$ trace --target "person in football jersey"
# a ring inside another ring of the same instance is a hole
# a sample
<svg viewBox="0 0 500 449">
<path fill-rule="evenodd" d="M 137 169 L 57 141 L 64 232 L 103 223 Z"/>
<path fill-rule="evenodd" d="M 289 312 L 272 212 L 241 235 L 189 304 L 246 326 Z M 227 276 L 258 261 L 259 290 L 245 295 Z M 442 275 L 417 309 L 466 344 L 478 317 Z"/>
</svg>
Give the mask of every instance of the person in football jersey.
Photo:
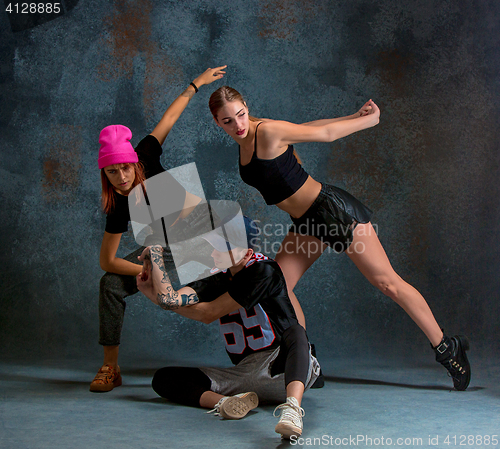
<svg viewBox="0 0 500 449">
<path fill-rule="evenodd" d="M 266 256 L 254 251 L 255 236 L 259 234 L 255 223 L 241 215 L 223 221 L 220 227 L 202 237 L 214 247 L 212 254 L 215 265 L 211 276 L 195 281 L 176 291 L 172 287 L 163 263 L 162 248 L 158 246 L 147 247 L 139 258 L 143 263 L 143 272 L 137 276 L 137 287 L 154 303 L 166 310 L 171 310 L 194 320 L 210 323 L 218 319 L 228 355 L 235 366 L 228 368 L 165 367 L 155 373 L 151 386 L 159 395 L 179 404 L 208 408 L 227 419 L 240 419 L 261 402 L 282 402 L 274 411 L 282 411 L 275 431 L 285 438 L 301 435 L 303 427 L 302 418 L 304 414 L 301 404 L 303 394 L 317 379 L 320 369 L 319 364 L 311 352 L 306 333 L 298 321 L 288 294 L 284 277 L 278 264 Z"/>
</svg>

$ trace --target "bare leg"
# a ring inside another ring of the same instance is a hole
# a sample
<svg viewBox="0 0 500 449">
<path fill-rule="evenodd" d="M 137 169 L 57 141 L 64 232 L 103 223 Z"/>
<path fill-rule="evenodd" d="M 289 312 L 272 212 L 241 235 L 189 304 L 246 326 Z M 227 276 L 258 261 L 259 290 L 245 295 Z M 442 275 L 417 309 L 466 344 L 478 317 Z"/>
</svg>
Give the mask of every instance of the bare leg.
<svg viewBox="0 0 500 449">
<path fill-rule="evenodd" d="M 103 364 L 94 378 L 90 385 L 90 391 L 99 392 L 107 392 L 112 390 L 116 387 L 122 385 L 122 379 L 120 373 L 120 369 L 118 365 L 118 359 L 119 345 L 110 345 L 108 346 L 103 346 L 104 354 L 104 359 Z"/>
<path fill-rule="evenodd" d="M 352 243 L 346 252 L 367 280 L 403 308 L 425 334 L 433 346 L 437 346 L 443 338 L 443 333 L 423 296 L 413 287 L 407 283 L 394 271 L 371 223 L 358 224 L 354 231 L 354 237 Z"/>
<path fill-rule="evenodd" d="M 224 396 L 211 391 L 206 391 L 201 395 L 199 403 L 200 403 L 200 406 L 204 408 L 213 409 L 220 399 L 222 399 Z"/>
<path fill-rule="evenodd" d="M 118 359 L 119 347 L 120 346 L 117 345 L 113 346 L 103 346 L 104 352 L 104 360 L 103 365 L 109 365 L 116 369 L 118 369 Z"/>
<path fill-rule="evenodd" d="M 275 432 L 281 434 L 283 439 L 288 439 L 293 436 L 297 437 L 302 434 L 303 426 L 302 418 L 304 415 L 304 411 L 301 406 L 302 395 L 304 391 L 304 384 L 299 381 L 292 381 L 287 386 L 287 397 L 286 402 L 275 408 L 273 415 L 276 416 L 277 411 L 281 410 L 280 418 L 278 423 L 275 428 Z"/>
<path fill-rule="evenodd" d="M 276 256 L 275 259 L 279 264 L 283 272 L 286 281 L 288 292 L 290 298 L 299 322 L 305 329 L 306 327 L 304 314 L 297 298 L 293 290 L 298 281 L 307 270 L 319 257 L 326 248 L 328 246 L 314 237 L 295 234 L 290 232 L 284 239 Z"/>
<path fill-rule="evenodd" d="M 301 405 L 301 402 L 305 388 L 303 383 L 300 381 L 292 381 L 286 386 L 287 397 L 293 397 L 297 399 L 299 406 Z"/>
</svg>

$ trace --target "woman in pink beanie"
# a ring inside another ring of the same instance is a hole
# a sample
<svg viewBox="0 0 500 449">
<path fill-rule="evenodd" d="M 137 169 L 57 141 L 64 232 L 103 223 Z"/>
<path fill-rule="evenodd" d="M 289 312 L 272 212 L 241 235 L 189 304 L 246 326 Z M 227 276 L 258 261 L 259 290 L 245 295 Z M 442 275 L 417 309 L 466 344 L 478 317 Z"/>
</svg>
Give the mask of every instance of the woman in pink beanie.
<svg viewBox="0 0 500 449">
<path fill-rule="evenodd" d="M 100 266 L 106 273 L 102 278 L 100 284 L 99 307 L 100 333 L 99 343 L 104 347 L 104 363 L 90 385 L 90 391 L 108 392 L 122 383 L 118 361 L 118 353 L 122 326 L 126 304 L 124 298 L 138 292 L 135 278 L 143 270 L 137 258 L 142 252 L 142 247 L 122 259 L 116 256 L 122 234 L 127 231 L 130 218 L 128 203 L 128 195 L 135 186 L 143 183 L 145 179 L 165 171 L 160 162 L 163 142 L 191 99 L 201 86 L 209 84 L 223 77 L 225 66 L 208 69 L 194 80 L 188 87 L 169 107 L 153 131 L 138 143 L 135 150 L 131 144 L 132 133 L 129 128 L 122 125 L 113 125 L 105 127 L 101 132 L 99 138 L 100 147 L 98 161 L 98 165 L 101 172 L 103 210 L 107 214 L 106 225 L 100 251 Z M 179 204 L 175 210 L 180 211 L 178 216 L 170 217 L 171 225 L 178 220 L 187 220 L 188 215 L 198 220 L 196 206 L 202 199 L 188 192 L 172 178 L 169 194 Z"/>
</svg>

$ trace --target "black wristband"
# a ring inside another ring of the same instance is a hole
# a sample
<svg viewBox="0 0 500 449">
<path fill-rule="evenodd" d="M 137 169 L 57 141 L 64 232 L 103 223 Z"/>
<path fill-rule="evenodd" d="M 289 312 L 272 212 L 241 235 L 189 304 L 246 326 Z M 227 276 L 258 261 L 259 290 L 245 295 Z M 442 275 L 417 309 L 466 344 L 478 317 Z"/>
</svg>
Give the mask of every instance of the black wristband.
<svg viewBox="0 0 500 449">
<path fill-rule="evenodd" d="M 192 82 L 189 84 L 194 87 L 195 91 L 195 93 L 198 93 L 198 89 L 196 85 Z"/>
</svg>

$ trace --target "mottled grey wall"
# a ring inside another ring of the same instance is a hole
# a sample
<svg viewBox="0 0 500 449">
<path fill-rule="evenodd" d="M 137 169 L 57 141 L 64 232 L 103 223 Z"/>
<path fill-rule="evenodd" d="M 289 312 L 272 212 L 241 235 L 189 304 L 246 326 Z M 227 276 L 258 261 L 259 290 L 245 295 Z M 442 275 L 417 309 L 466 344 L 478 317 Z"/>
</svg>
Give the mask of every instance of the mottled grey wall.
<svg viewBox="0 0 500 449">
<path fill-rule="evenodd" d="M 371 97 L 383 111 L 379 126 L 331 144 L 304 144 L 296 146 L 311 176 L 344 187 L 372 208 L 381 239 L 397 271 L 425 295 L 440 324 L 451 332 L 467 332 L 478 350 L 498 349 L 499 283 L 499 143 L 500 4 L 496 1 L 307 0 L 129 1 L 64 0 L 62 14 L 52 20 L 22 20 L 0 13 L 1 95 L 1 238 L 2 251 L 0 329 L 3 354 L 27 357 L 63 355 L 101 357 L 97 341 L 97 293 L 101 271 L 97 260 L 105 221 L 99 207 L 100 184 L 97 163 L 98 133 L 107 124 L 120 123 L 132 128 L 134 144 L 151 131 L 170 102 L 206 67 L 228 64 L 226 82 L 246 94 L 253 115 L 301 122 L 353 113 Z M 346 257 L 326 254 L 309 271 L 296 289 L 308 320 L 308 332 L 324 356 L 407 353 L 427 356 L 426 338 L 402 311 L 368 284 Z M 196 161 L 208 198 L 238 199 L 246 213 L 279 231 L 279 223 L 290 224 L 287 215 L 277 209 L 266 207 L 262 199 L 238 179 L 236 146 L 215 127 L 206 104 L 214 86 L 202 87 L 164 144 L 163 162 L 168 168 Z M 223 356 L 215 327 L 209 328 L 160 310 L 138 294 L 129 301 L 121 349 L 129 355 L 162 359 L 203 355 Z M 120 252 L 123 256 L 136 247 L 131 232 L 123 237 Z M 272 236 L 268 243 L 279 242 L 282 236 Z"/>
</svg>

